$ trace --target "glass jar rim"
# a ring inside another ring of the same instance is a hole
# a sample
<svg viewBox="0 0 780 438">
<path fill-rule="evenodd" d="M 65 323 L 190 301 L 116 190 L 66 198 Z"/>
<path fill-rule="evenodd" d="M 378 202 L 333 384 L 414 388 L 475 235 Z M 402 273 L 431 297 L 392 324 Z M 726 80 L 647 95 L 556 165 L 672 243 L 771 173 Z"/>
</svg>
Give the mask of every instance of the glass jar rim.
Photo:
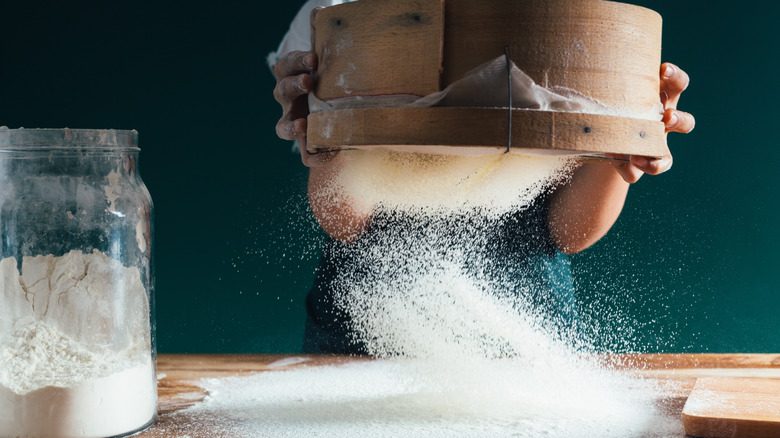
<svg viewBox="0 0 780 438">
<path fill-rule="evenodd" d="M 138 150 L 138 132 L 134 130 L 92 129 L 77 129 L 63 128 L 59 129 L 45 128 L 28 129 L 24 128 L 12 129 L 2 126 L 0 130 L 0 150 L 41 149 L 87 149 Z"/>
</svg>

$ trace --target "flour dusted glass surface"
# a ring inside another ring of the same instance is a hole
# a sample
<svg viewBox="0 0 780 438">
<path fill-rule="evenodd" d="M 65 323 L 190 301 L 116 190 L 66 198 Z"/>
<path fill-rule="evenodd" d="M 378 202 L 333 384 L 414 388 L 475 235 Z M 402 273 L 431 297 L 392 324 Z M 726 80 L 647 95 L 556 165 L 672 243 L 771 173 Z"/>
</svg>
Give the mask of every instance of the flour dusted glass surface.
<svg viewBox="0 0 780 438">
<path fill-rule="evenodd" d="M 54 129 L 8 129 L 0 126 L 0 437 L 107 437 L 127 435 L 149 426 L 156 418 L 155 348 L 151 315 L 153 291 L 152 250 L 152 200 L 138 173 L 137 131 Z"/>
</svg>

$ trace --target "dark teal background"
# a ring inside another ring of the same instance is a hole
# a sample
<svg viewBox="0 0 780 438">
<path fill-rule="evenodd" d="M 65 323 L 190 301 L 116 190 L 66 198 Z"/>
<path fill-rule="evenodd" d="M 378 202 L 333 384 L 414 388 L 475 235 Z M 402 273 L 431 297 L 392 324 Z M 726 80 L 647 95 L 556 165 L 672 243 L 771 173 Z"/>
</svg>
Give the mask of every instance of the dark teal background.
<svg viewBox="0 0 780 438">
<path fill-rule="evenodd" d="M 312 279 L 323 237 L 307 210 L 305 199 L 306 170 L 287 142 L 275 138 L 274 126 L 282 111 L 272 97 L 274 80 L 265 64 L 265 55 L 276 47 L 302 1 L 271 5 L 226 0 L 219 2 L 16 2 L 0 9 L 0 126 L 138 129 L 140 135 L 141 173 L 156 203 L 157 332 L 159 352 L 298 352 L 304 321 L 303 299 Z M 779 7 L 773 2 L 736 3 L 661 0 L 634 2 L 659 11 L 664 17 L 663 59 L 680 64 L 693 79 L 680 108 L 696 114 L 697 128 L 691 135 L 670 135 L 669 142 L 675 157 L 674 169 L 659 177 L 645 177 L 632 188 L 622 216 L 608 236 L 573 260 L 584 316 L 603 346 L 622 350 L 716 352 L 780 352 L 780 259 L 777 252 L 780 195 L 777 108 L 780 34 L 776 30 Z"/>
</svg>

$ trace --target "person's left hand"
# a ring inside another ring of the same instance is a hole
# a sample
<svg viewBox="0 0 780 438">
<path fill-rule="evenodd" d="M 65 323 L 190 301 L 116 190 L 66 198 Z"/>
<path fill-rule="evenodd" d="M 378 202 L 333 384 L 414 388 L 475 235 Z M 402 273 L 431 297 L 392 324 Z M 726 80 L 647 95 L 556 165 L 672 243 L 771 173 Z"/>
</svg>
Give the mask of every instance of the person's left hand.
<svg viewBox="0 0 780 438">
<path fill-rule="evenodd" d="M 671 63 L 663 63 L 660 69 L 660 87 L 661 101 L 664 107 L 663 121 L 667 132 L 689 133 L 695 127 L 695 118 L 690 114 L 676 109 L 682 92 L 686 89 L 689 83 L 689 77 L 683 70 Z M 662 173 L 670 169 L 672 165 L 672 156 L 670 152 L 665 157 L 657 158 L 638 156 L 622 157 L 615 155 L 609 158 L 628 158 L 630 161 L 611 161 L 614 167 L 625 181 L 629 183 L 635 183 L 644 173 L 655 175 Z"/>
</svg>

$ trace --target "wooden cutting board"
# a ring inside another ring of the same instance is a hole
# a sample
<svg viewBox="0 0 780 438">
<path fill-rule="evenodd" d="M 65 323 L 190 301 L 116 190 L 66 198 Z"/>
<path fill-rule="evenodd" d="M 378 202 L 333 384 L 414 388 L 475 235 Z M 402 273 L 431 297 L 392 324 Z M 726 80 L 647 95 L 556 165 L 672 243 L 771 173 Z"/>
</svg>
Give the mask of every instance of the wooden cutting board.
<svg viewBox="0 0 780 438">
<path fill-rule="evenodd" d="M 711 377 L 698 379 L 683 409 L 682 416 L 683 425 L 687 434 L 695 437 L 714 438 L 737 438 L 780 437 L 780 380 L 744 378 Z"/>
</svg>

